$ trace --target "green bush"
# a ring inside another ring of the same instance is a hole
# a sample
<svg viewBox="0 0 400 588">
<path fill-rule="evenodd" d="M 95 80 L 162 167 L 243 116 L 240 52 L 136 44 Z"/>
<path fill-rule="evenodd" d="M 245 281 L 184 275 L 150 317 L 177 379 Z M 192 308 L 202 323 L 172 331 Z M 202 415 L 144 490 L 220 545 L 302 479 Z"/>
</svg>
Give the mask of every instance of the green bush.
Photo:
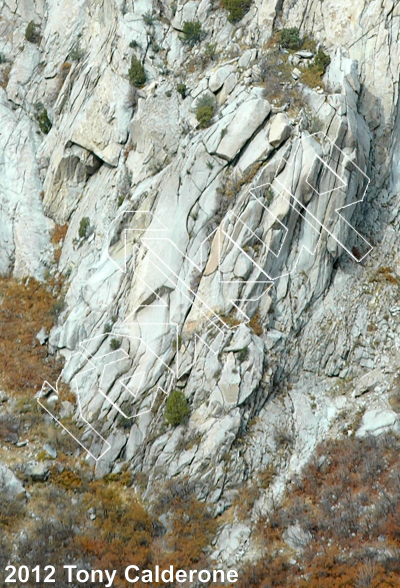
<svg viewBox="0 0 400 588">
<path fill-rule="evenodd" d="M 38 25 L 37 26 L 33 20 L 31 21 L 30 21 L 26 28 L 25 33 L 25 38 L 26 38 L 28 42 L 35 43 L 35 44 L 39 42 L 40 40 L 40 31 Z"/>
<path fill-rule="evenodd" d="M 215 43 L 206 43 L 205 50 L 205 56 L 208 61 L 212 61 L 216 58 L 217 54 L 217 44 Z"/>
<path fill-rule="evenodd" d="M 133 40 L 129 43 L 129 47 L 133 49 L 141 47 L 140 46 L 140 45 L 138 41 L 134 40 Z"/>
<path fill-rule="evenodd" d="M 320 48 L 317 53 L 312 64 L 307 68 L 303 71 L 301 76 L 300 81 L 310 87 L 314 87 L 321 86 L 322 82 L 321 78 L 325 72 L 327 67 L 330 63 L 330 57 Z"/>
<path fill-rule="evenodd" d="M 129 71 L 129 79 L 131 84 L 136 87 L 140 87 L 144 85 L 146 81 L 146 75 L 145 70 L 142 64 L 136 55 L 132 55 L 131 60 L 131 65 Z"/>
<path fill-rule="evenodd" d="M 178 83 L 177 88 L 178 93 L 182 96 L 183 99 L 185 99 L 187 94 L 187 89 L 186 84 L 182 83 Z"/>
<path fill-rule="evenodd" d="M 84 58 L 85 54 L 84 50 L 80 47 L 79 43 L 76 43 L 71 50 L 70 55 L 71 60 L 77 62 L 81 61 Z"/>
<path fill-rule="evenodd" d="M 251 0 L 222 0 L 222 6 L 229 12 L 228 17 L 228 22 L 234 23 L 240 21 L 248 11 L 251 5 Z"/>
<path fill-rule="evenodd" d="M 175 427 L 185 422 L 189 418 L 190 411 L 187 400 L 183 392 L 175 389 L 168 397 L 166 404 L 164 415 L 165 421 Z"/>
<path fill-rule="evenodd" d="M 208 93 L 199 98 L 196 104 L 196 117 L 199 123 L 200 128 L 206 128 L 210 123 L 215 113 L 216 108 L 215 99 L 211 96 Z"/>
<path fill-rule="evenodd" d="M 48 116 L 47 110 L 41 102 L 38 102 L 35 106 L 35 117 L 38 122 L 40 130 L 45 134 L 49 133 L 52 127 L 52 124 Z"/>
<path fill-rule="evenodd" d="M 49 311 L 50 315 L 55 319 L 59 316 L 64 309 L 65 309 L 66 305 L 64 297 L 62 297 L 56 301 L 52 306 Z"/>
<path fill-rule="evenodd" d="M 302 41 L 300 37 L 299 30 L 296 26 L 291 28 L 284 28 L 280 33 L 280 44 L 285 48 L 293 50 L 299 50 L 302 45 Z"/>
<path fill-rule="evenodd" d="M 324 52 L 322 48 L 319 48 L 317 53 L 314 59 L 314 67 L 323 74 L 324 74 L 331 61 L 330 57 Z"/>
<path fill-rule="evenodd" d="M 154 17 L 150 10 L 142 16 L 144 22 L 146 26 L 152 26 L 154 23 Z"/>
<path fill-rule="evenodd" d="M 87 217 L 83 217 L 80 222 L 79 231 L 78 230 L 79 237 L 80 239 L 84 239 L 88 236 L 88 232 L 90 225 L 90 219 Z"/>
<path fill-rule="evenodd" d="M 113 338 L 110 342 L 110 347 L 112 350 L 116 350 L 120 348 L 121 346 L 121 342 L 119 339 Z"/>
<path fill-rule="evenodd" d="M 202 29 L 201 24 L 197 19 L 192 21 L 188 21 L 184 22 L 182 31 L 184 35 L 184 42 L 189 45 L 193 46 L 201 41 L 203 37 L 203 33 Z"/>
</svg>

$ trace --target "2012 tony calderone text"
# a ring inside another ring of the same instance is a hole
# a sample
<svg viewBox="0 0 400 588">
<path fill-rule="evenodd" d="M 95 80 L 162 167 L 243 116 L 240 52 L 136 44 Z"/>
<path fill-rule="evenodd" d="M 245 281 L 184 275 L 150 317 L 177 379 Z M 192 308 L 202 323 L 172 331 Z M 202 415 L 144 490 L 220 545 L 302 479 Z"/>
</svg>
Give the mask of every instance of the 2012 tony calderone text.
<svg viewBox="0 0 400 588">
<path fill-rule="evenodd" d="M 208 570 L 175 570 L 173 565 L 161 570 L 157 564 L 153 569 L 141 569 L 135 565 L 128 565 L 124 571 L 124 577 L 127 582 L 134 584 L 140 580 L 144 583 L 155 584 L 161 582 L 165 583 L 184 582 L 216 583 L 220 584 L 226 582 L 233 583 L 238 580 L 238 573 L 234 570 L 223 571 L 218 569 Z M 13 583 L 24 584 L 28 582 L 43 583 L 55 583 L 57 573 L 55 567 L 51 565 L 43 566 L 36 566 L 31 569 L 24 565 L 18 566 L 9 565 L 5 569 L 6 574 L 5 583 Z M 80 569 L 75 565 L 63 565 L 64 578 L 68 583 L 83 584 L 103 583 L 106 588 L 112 588 L 114 582 L 118 575 L 117 570 L 94 570 Z"/>
</svg>

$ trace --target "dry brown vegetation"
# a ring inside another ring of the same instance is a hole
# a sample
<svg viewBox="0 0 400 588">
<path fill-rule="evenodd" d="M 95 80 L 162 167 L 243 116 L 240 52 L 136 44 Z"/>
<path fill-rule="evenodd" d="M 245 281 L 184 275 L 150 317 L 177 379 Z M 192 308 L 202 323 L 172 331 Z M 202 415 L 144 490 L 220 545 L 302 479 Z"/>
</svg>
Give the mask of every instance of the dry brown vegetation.
<svg viewBox="0 0 400 588">
<path fill-rule="evenodd" d="M 22 282 L 10 279 L 0 278 L 0 384 L 5 391 L 18 395 L 35 394 L 41 387 L 44 379 L 54 383 L 60 372 L 60 367 L 53 357 L 48 357 L 47 347 L 39 344 L 36 335 L 43 326 L 48 330 L 52 327 L 54 320 L 54 309 L 57 299 L 54 293 L 57 289 L 56 284 L 46 286 L 32 279 Z"/>
<path fill-rule="evenodd" d="M 383 588 L 392 588 L 400 586 L 400 464 L 398 458 L 400 442 L 397 436 L 392 434 L 376 438 L 352 438 L 328 442 L 320 445 L 314 458 L 293 486 L 282 506 L 272 516 L 270 520 L 259 524 L 259 539 L 264 545 L 265 555 L 257 565 L 247 569 L 240 584 L 240 588 Z M 295 554 L 283 541 L 284 532 L 292 525 L 298 525 L 311 536 L 309 543 L 304 545 L 301 554 Z"/>
<path fill-rule="evenodd" d="M 376 272 L 374 276 L 370 278 L 370 282 L 378 281 L 390 283 L 399 286 L 400 284 L 399 278 L 396 276 L 395 271 L 391 268 L 387 266 L 381 266 Z"/>
<path fill-rule="evenodd" d="M 33 484 L 28 488 L 32 496 L 27 506 L 20 498 L 0 503 L 0 529 L 4 543 L 3 550 L 10 550 L 13 543 L 17 554 L 15 561 L 28 566 L 43 565 L 50 561 L 59 569 L 58 576 L 63 587 L 61 566 L 78 559 L 84 566 L 100 569 L 116 569 L 118 573 L 114 584 L 115 588 L 125 588 L 130 585 L 124 578 L 124 569 L 133 563 L 143 569 L 151 569 L 158 563 L 162 569 L 172 565 L 181 569 L 192 569 L 197 566 L 206 567 L 210 565 L 205 550 L 215 533 L 217 524 L 208 512 L 205 504 L 197 500 L 188 484 L 167 483 L 161 492 L 159 502 L 154 508 L 159 513 L 167 514 L 169 521 L 166 529 L 158 520 L 157 516 L 145 508 L 136 492 L 130 487 L 133 475 L 128 471 L 108 476 L 103 480 L 93 481 L 88 467 L 79 473 L 66 468 L 60 473 L 55 465 L 46 484 Z M 27 510 L 36 514 L 36 519 L 27 523 Z M 15 533 L 23 529 L 22 539 L 15 542 Z M 149 584 L 139 582 L 135 585 L 143 588 Z"/>
<path fill-rule="evenodd" d="M 56 223 L 53 233 L 52 238 L 52 242 L 55 248 L 54 254 L 56 263 L 58 263 L 61 256 L 62 249 L 62 245 L 66 235 L 68 229 L 68 225 L 57 225 Z"/>
<path fill-rule="evenodd" d="M 287 103 L 289 106 L 289 111 L 292 112 L 299 110 L 304 106 L 304 101 L 294 79 L 290 76 L 293 68 L 287 61 L 288 56 L 281 53 L 277 45 L 271 40 L 271 46 L 268 51 L 267 56 L 260 64 L 260 77 L 265 90 L 265 96 L 269 101 L 281 106 Z"/>
<path fill-rule="evenodd" d="M 0 86 L 5 90 L 6 90 L 9 82 L 9 79 L 11 71 L 11 67 L 12 66 L 8 65 L 0 71 Z"/>
</svg>

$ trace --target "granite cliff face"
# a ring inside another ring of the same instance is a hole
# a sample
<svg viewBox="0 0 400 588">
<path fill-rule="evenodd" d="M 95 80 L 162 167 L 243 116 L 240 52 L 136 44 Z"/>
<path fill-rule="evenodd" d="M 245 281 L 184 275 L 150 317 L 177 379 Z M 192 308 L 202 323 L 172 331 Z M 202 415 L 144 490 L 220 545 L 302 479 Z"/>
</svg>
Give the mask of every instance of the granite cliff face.
<svg viewBox="0 0 400 588">
<path fill-rule="evenodd" d="M 397 428 L 397 416 L 388 403 L 400 363 L 397 296 L 400 277 L 397 239 L 399 166 L 398 96 L 400 7 L 395 2 L 285 1 L 255 1 L 241 22 L 230 24 L 225 10 L 208 0 L 169 3 L 122 0 L 7 1 L 0 2 L 1 75 L 0 274 L 43 281 L 60 274 L 64 283 L 65 304 L 49 337 L 49 351 L 65 359 L 63 381 L 77 387 L 83 415 L 111 446 L 96 467 L 98 477 L 120 470 L 124 463 L 147 476 L 145 495 L 149 500 L 167 478 L 190 480 L 198 498 L 207 500 L 219 514 L 232 504 L 238 489 L 273 466 L 277 474 L 244 521 L 225 524 L 215 546 L 215 555 L 230 563 L 252 552 L 251 525 L 282 493 L 292 475 L 304 465 L 321 439 Z M 296 26 L 332 59 L 319 87 L 312 89 L 300 76 L 317 49 L 297 54 L 280 53 L 276 31 Z M 164 395 L 161 390 L 183 390 L 191 408 L 186 425 L 166 428 L 163 417 Z M 204 129 L 195 116 L 199 98 L 208 94 L 215 103 L 215 115 Z M 147 81 L 137 90 L 127 77 L 133 53 L 143 62 Z M 183 42 L 184 22 L 199 20 L 206 38 L 193 46 Z M 88 438 L 88 430 L 81 426 L 82 440 L 96 457 L 105 449 L 102 441 Z M 26 26 L 33 20 L 41 36 L 34 43 L 26 40 Z M 68 225 L 55 261 L 54 230 Z M 361 199 L 365 200 L 345 211 L 345 222 L 335 212 Z M 44 112 L 53 126 L 43 135 Z M 330 172 L 320 163 L 325 157 L 330 163 Z"/>
</svg>

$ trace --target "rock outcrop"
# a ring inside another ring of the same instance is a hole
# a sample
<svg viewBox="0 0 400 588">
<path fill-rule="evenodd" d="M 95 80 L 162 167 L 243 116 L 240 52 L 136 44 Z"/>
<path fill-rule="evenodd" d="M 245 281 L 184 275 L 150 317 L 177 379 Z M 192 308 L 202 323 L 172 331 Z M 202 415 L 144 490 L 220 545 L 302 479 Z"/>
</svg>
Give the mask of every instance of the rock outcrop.
<svg viewBox="0 0 400 588">
<path fill-rule="evenodd" d="M 65 359 L 63 382 L 78 385 L 79 407 L 74 408 L 84 444 L 95 456 L 112 447 L 95 465 L 98 477 L 120 470 L 122 464 L 147 475 L 147 499 L 169 478 L 191 479 L 198 497 L 207 500 L 219 514 L 232 504 L 237 489 L 274 463 L 279 473 L 256 506 L 264 514 L 323 438 L 345 434 L 377 434 L 397 425 L 397 415 L 388 406 L 395 380 L 399 349 L 397 291 L 400 278 L 397 236 L 399 222 L 398 27 L 399 5 L 392 0 L 380 4 L 361 0 L 338 9 L 336 0 L 306 3 L 255 1 L 247 15 L 235 26 L 227 21 L 225 10 L 195 0 L 181 4 L 104 0 L 22 1 L 0 0 L 1 74 L 9 80 L 0 87 L 0 274 L 43 280 L 60 273 L 66 286 L 65 306 L 49 336 L 49 351 Z M 300 24 L 300 34 L 311 36 L 332 58 L 318 90 L 304 85 L 300 74 L 315 53 L 300 51 L 290 61 L 299 82 L 263 79 L 262 67 L 273 73 L 271 38 L 273 30 Z M 249 520 L 223 528 L 214 553 L 233 563 L 251 548 Z M 165 395 L 173 389 L 182 390 L 190 405 L 190 421 L 175 428 L 165 426 L 162 415 Z M 196 117 L 197 99 L 208 93 L 217 109 L 207 128 L 201 128 Z M 182 40 L 183 23 L 198 18 L 207 40 L 192 47 Z M 128 73 L 133 53 L 143 62 L 147 80 L 141 89 L 131 86 Z M 69 225 L 55 265 L 52 232 L 56 225 Z M 41 38 L 36 45 L 25 38 L 25 28 L 32 19 L 40 26 Z M 36 118 L 41 103 L 52 125 L 47 135 L 42 134 Z M 287 542 L 305 544 L 308 538 L 302 529 L 293 528 Z M 154 12 L 154 23 L 146 24 L 143 14 Z M 354 422 L 361 409 L 365 414 L 361 423 Z M 282 447 L 282 429 L 290 440 Z M 91 439 L 88 423 L 99 435 Z M 226 550 L 227 537 L 236 549 Z"/>
</svg>

